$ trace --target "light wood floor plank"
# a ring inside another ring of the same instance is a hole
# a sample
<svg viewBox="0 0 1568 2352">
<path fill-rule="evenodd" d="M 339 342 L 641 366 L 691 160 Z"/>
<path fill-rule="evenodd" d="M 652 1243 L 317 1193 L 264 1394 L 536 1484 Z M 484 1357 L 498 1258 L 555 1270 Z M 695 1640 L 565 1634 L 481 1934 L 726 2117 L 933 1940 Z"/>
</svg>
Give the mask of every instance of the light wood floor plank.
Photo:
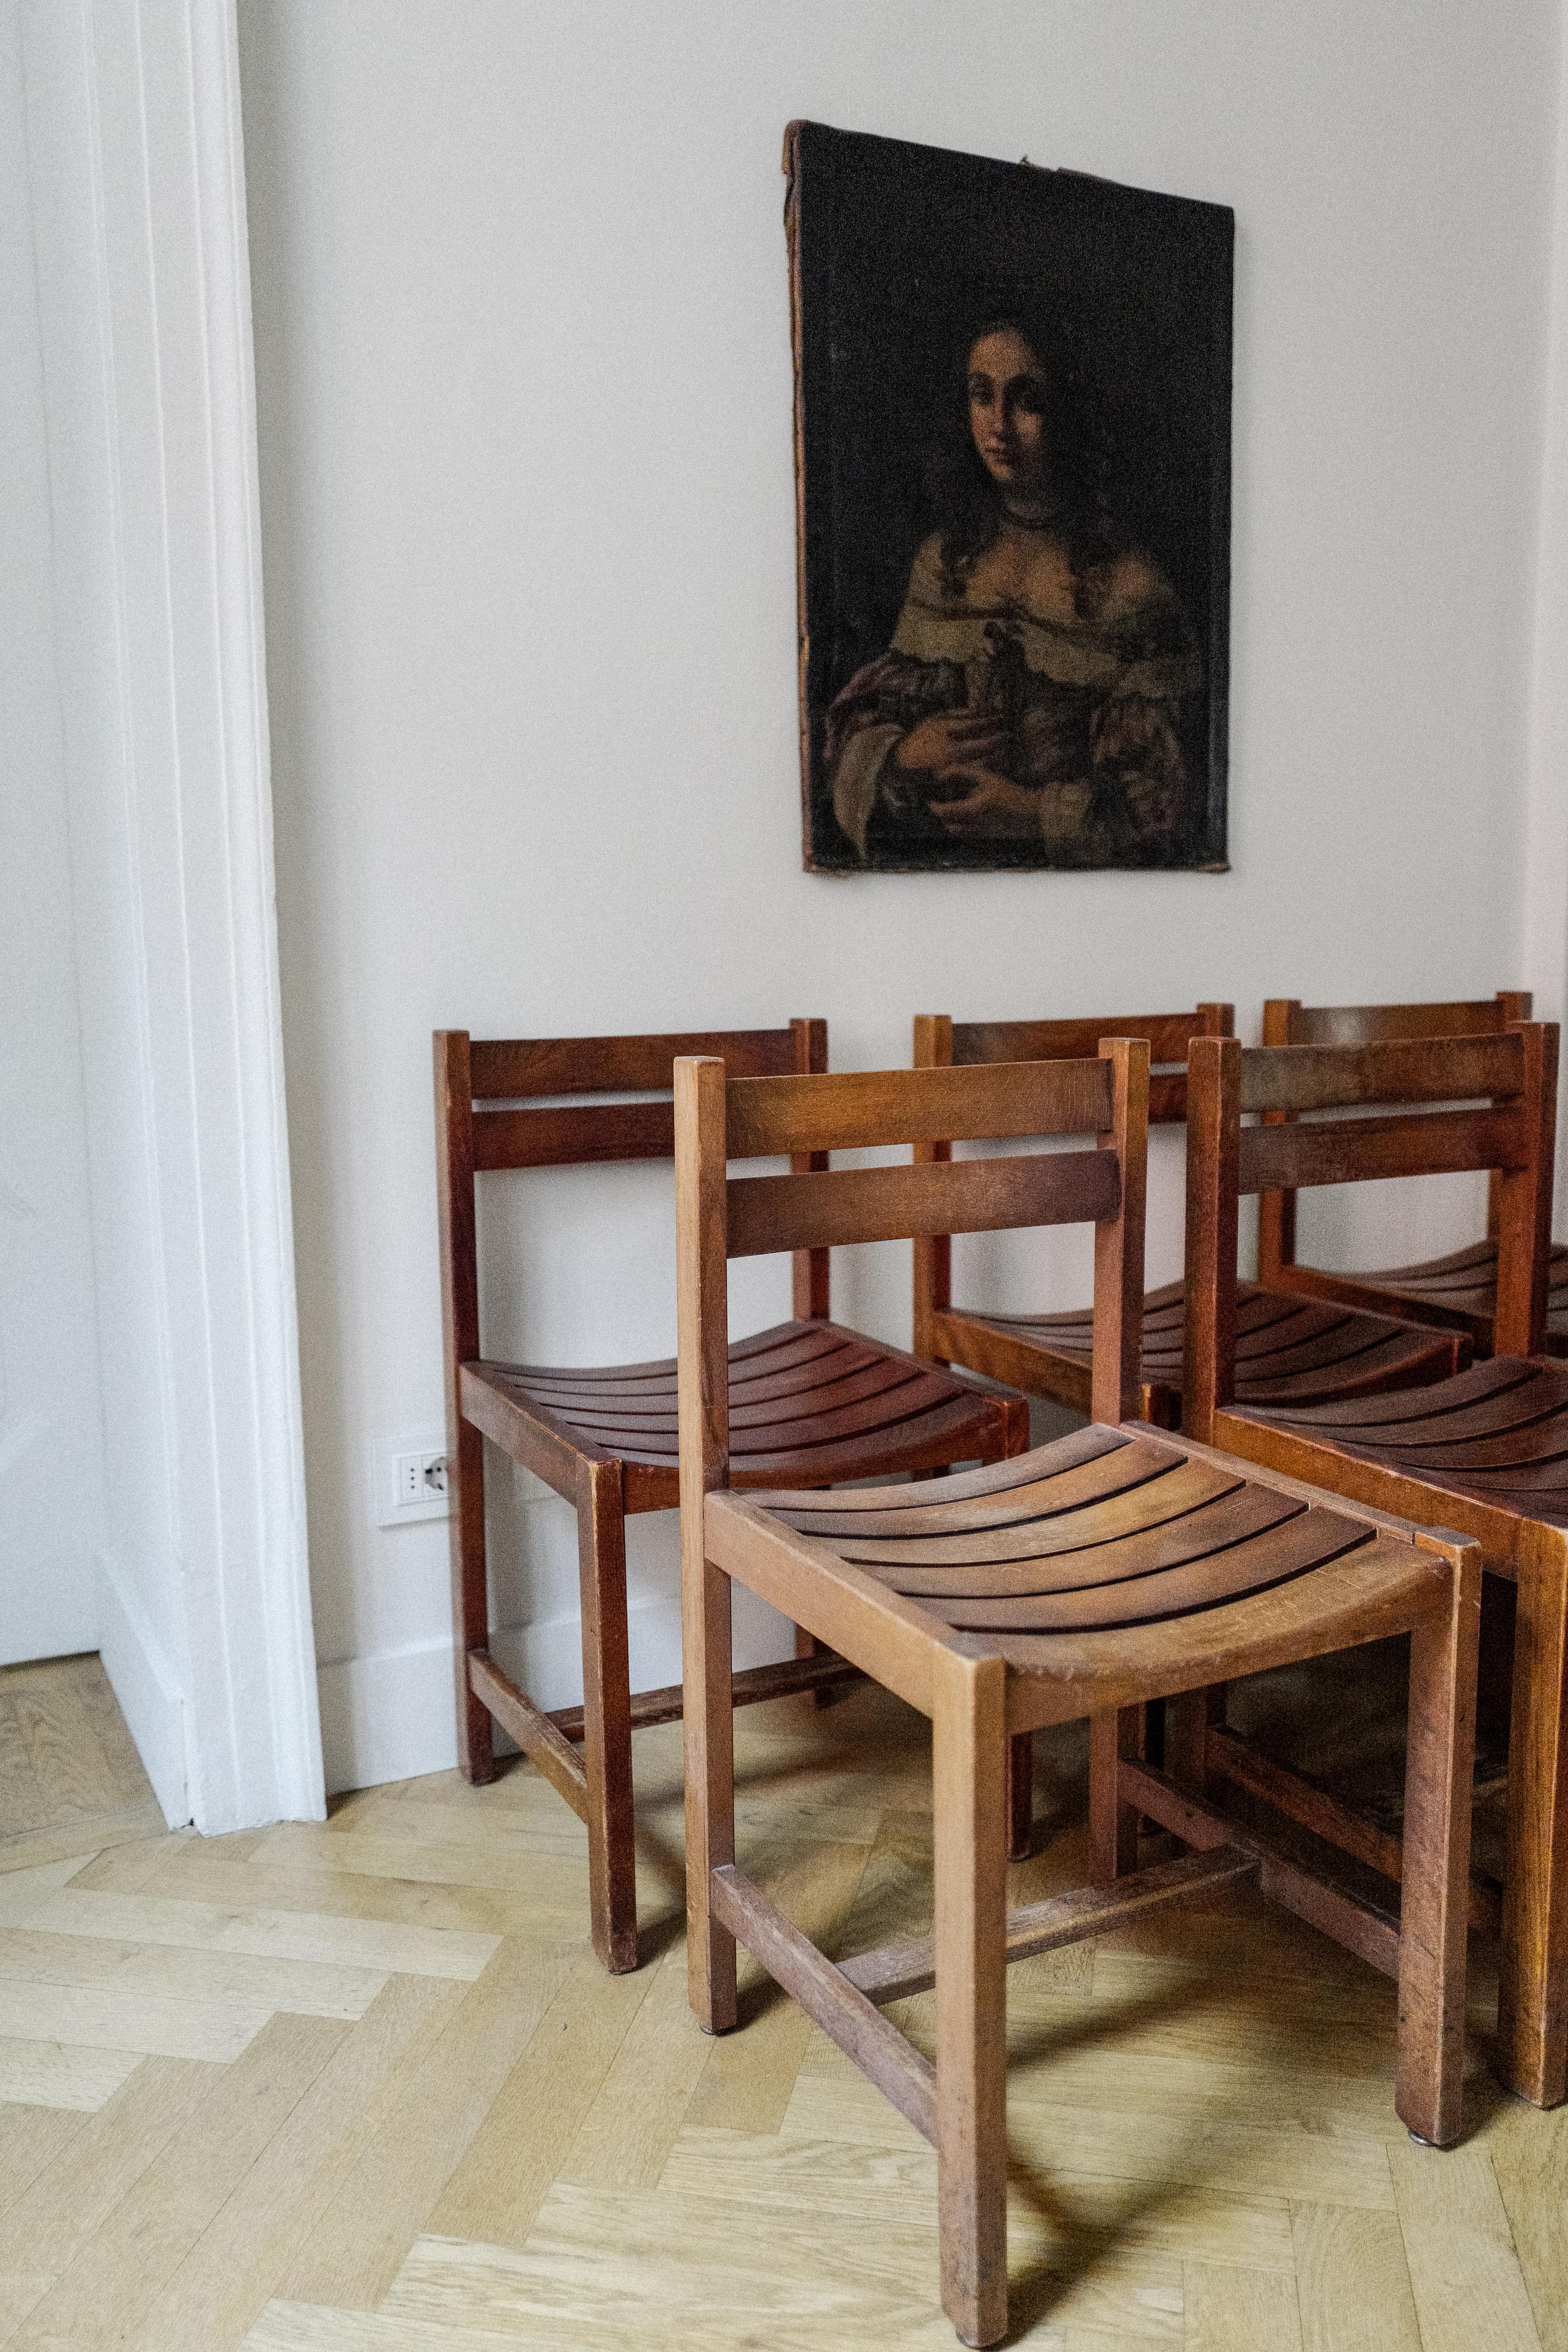
<svg viewBox="0 0 1568 2352">
<path fill-rule="evenodd" d="M 141 2061 L 141 2052 L 0 2037 L 0 2102 L 97 2112 Z"/>
<path fill-rule="evenodd" d="M 86 2116 L 82 2111 L 13 2103 L 0 2105 L 0 2217 L 29 2188 L 34 2179 L 86 2128 Z"/>
<path fill-rule="evenodd" d="M 34 1773 L 30 1754 L 15 1706 L 4 1679 L 0 1677 L 0 1841 L 36 1830 L 47 1819 L 48 1801 Z"/>
<path fill-rule="evenodd" d="M 374 1920 L 451 1933 L 579 1937 L 584 1931 L 584 1904 L 538 1901 L 529 1890 L 513 1891 L 355 1874 L 352 1872 L 277 1868 L 258 1864 L 237 1864 L 209 1856 L 201 1842 L 192 1842 L 172 1855 L 166 1864 L 149 1874 L 141 1892 L 164 1898 L 208 1901 L 238 1911 L 253 1905 L 275 1913 L 303 1914 L 310 1918 Z M 639 1922 L 651 1931 L 681 1915 L 681 1904 L 669 1897 L 640 1905 Z"/>
<path fill-rule="evenodd" d="M 1422 2352 L 1422 2341 L 1397 2217 L 1343 2207 L 1302 2203 L 1293 2209 L 1293 2247 L 1303 2352 Z"/>
<path fill-rule="evenodd" d="M 1521 2102 L 1503 2100 L 1488 2122 L 1486 2142 L 1530 2297 L 1543 2352 L 1568 2352 L 1568 2106 L 1543 2115 Z"/>
<path fill-rule="evenodd" d="M 572 1954 L 562 1948 L 507 1939 L 466 1993 L 458 2007 L 316 2223 L 279 2287 L 284 2298 L 370 2309 L 377 2305 L 566 1975 Z"/>
<path fill-rule="evenodd" d="M 385 1983 L 387 1971 L 349 1968 L 326 1962 L 271 1958 L 230 1951 L 121 1941 L 92 1936 L 61 1935 L 39 1929 L 0 1929 L 0 1979 L 110 1989 L 200 2001 L 226 2001 L 353 2019 L 360 2016 Z"/>
<path fill-rule="evenodd" d="M 79 1855 L 24 1865 L 0 1872 L 0 1925 L 26 1926 L 38 1906 L 68 1881 L 82 1865 L 85 1856 Z"/>
<path fill-rule="evenodd" d="M 1185 2352 L 1301 2352 L 1302 2338 L 1294 2279 L 1278 2271 L 1250 2271 L 1235 2266 L 1215 2266 L 1192 2262 L 1185 2266 Z"/>
<path fill-rule="evenodd" d="M 1510 2227 L 1487 2149 L 1473 2143 L 1443 2152 L 1406 2143 L 1389 2151 L 1400 2222 L 1425 2352 L 1540 2352 L 1540 2342 Z"/>
<path fill-rule="evenodd" d="M 4 1989 L 4 2014 L 19 2035 L 41 2041 L 56 2040 L 79 2045 L 227 2063 L 237 2057 L 273 2012 L 269 2005 L 121 1991 L 104 1987 L 11 1979 Z"/>
<path fill-rule="evenodd" d="M 17 2352 L 59 2352 L 59 2347 L 121 2344 L 135 2332 L 175 2271 L 324 2066 L 349 2029 L 336 2020 L 281 2015 L 274 2017 L 112 2210 L 36 2308 L 15 2339 Z"/>
<path fill-rule="evenodd" d="M 83 1893 L 73 1884 L 39 1898 L 30 1909 L 27 1925 L 55 1934 L 152 1946 L 163 1945 L 385 1973 L 425 1974 L 470 1980 L 479 1974 L 496 1950 L 497 1937 L 417 1924 L 338 1916 L 325 1901 L 320 1912 L 237 1907 L 153 1894 L 124 1895 L 100 1890 Z M 223 1866 L 243 1883 L 244 1865 Z"/>
<path fill-rule="evenodd" d="M 326 1832 L 303 1824 L 284 1824 L 264 1835 L 254 1858 L 260 1866 L 309 1871 L 326 1875 L 339 1873 L 450 1886 L 527 1892 L 532 1902 L 575 1927 L 587 1898 L 587 1856 L 525 1851 L 521 1846 L 471 1845 L 454 1839 L 444 1843 Z"/>
<path fill-rule="evenodd" d="M 622 1976 L 608 1976 L 589 1947 L 571 1969 L 507 2078 L 428 2218 L 431 2233 L 506 2245 L 521 2245 L 656 1977 L 651 1968 Z"/>
<path fill-rule="evenodd" d="M 218 2065 L 174 2058 L 150 2057 L 138 2066 L 101 2110 L 0 2218 L 0 2345 L 7 2345 L 45 2294 L 183 2125 L 198 2101 L 213 2093 L 223 2078 Z"/>
<path fill-rule="evenodd" d="M 122 2338 L 126 2352 L 232 2352 L 271 2295 L 307 2229 L 395 2105 L 402 2089 L 454 2014 L 463 1996 L 458 1985 L 427 1978 L 395 1977 L 338 2046 L 153 2302 L 138 2331 Z"/>
<path fill-rule="evenodd" d="M 652 2189 L 657 2183 L 711 2048 L 711 2040 L 701 2033 L 688 2000 L 684 1946 L 679 1946 L 661 1962 L 567 2153 L 560 2178 L 585 2189 Z"/>
<path fill-rule="evenodd" d="M 757 1962 L 742 1948 L 739 1970 L 741 2030 L 707 2040 L 705 2059 L 684 2116 L 688 2123 L 756 2134 L 779 2130 L 812 2030 L 805 2011 L 781 1993 Z M 868 1860 L 866 1847 L 857 1844 L 808 1847 L 769 1879 L 767 1892 L 779 1907 L 826 1952 L 837 1955 L 847 1937 L 849 1917 Z"/>
</svg>

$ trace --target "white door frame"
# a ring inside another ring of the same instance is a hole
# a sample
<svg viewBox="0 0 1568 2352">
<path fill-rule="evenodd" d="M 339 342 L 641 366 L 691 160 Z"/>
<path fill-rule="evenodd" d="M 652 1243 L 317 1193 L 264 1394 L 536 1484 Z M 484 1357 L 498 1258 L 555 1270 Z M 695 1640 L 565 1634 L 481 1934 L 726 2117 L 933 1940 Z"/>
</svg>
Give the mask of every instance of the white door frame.
<svg viewBox="0 0 1568 2352">
<path fill-rule="evenodd" d="M 295 1293 L 277 948 L 250 295 L 235 0 L 24 0 L 24 45 L 56 530 L 57 640 L 70 721 L 67 748 L 100 1327 L 128 1344 L 104 1349 L 110 1537 L 104 1558 L 103 1656 L 167 1813 L 211 1832 L 325 1812 L 307 1556 Z"/>
</svg>

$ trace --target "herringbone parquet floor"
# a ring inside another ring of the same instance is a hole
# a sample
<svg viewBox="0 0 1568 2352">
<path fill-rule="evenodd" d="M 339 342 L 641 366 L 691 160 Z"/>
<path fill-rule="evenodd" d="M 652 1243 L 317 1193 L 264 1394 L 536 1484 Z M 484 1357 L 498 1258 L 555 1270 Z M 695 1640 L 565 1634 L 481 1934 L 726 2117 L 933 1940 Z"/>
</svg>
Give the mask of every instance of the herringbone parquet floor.
<svg viewBox="0 0 1568 2352">
<path fill-rule="evenodd" d="M 953 2344 L 937 2302 L 931 2153 L 790 2004 L 754 1979 L 741 2031 L 707 2042 L 685 2006 L 680 1915 L 679 1727 L 639 1735 L 637 1760 L 648 1963 L 632 1978 L 606 1979 L 585 1944 L 584 1838 L 561 1801 L 525 1767 L 477 1791 L 447 1774 L 350 1797 L 326 1823 L 212 1841 L 158 1833 L 95 1660 L 0 1675 L 0 2343 L 35 2352 L 840 2352 Z M 1544 2116 L 1500 2097 L 1485 2069 L 1489 1956 L 1476 1950 L 1468 2139 L 1447 2156 L 1413 2147 L 1392 2114 L 1394 1988 L 1247 1890 L 1011 1972 L 1014 2340 L 1075 2352 L 1164 2346 L 1231 2352 L 1568 2352 L 1568 2111 Z M 928 1751 L 921 1722 L 866 1689 L 827 1711 L 788 1700 L 739 1718 L 742 1860 L 815 1935 L 847 1948 L 921 1927 L 929 1892 Z M 1020 1901 L 1081 1878 L 1082 1743 L 1070 1733 L 1039 1743 L 1040 1853 L 1016 1874 Z M 1298 1748 L 1326 1747 L 1353 1773 L 1381 1747 L 1366 1694 L 1310 1695 L 1288 1681 L 1256 1700 Z"/>
</svg>

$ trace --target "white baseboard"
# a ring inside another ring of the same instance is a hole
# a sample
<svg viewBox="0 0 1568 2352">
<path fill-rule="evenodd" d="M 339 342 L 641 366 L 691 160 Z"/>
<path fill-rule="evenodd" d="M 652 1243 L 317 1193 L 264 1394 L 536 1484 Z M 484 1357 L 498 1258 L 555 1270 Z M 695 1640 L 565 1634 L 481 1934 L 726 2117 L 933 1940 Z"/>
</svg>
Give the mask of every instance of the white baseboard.
<svg viewBox="0 0 1568 2352">
<path fill-rule="evenodd" d="M 108 1549 L 97 1553 L 99 1645 L 102 1664 L 169 1827 L 181 1827 L 192 1819 L 188 1795 L 185 1710 L 177 1678 L 118 1559 Z"/>
<path fill-rule="evenodd" d="M 455 1700 L 451 1645 L 444 1641 L 326 1664 L 317 1670 L 326 1788 L 336 1793 L 448 1769 L 456 1762 Z M 490 1637 L 497 1659 L 541 1706 L 549 1709 L 581 1703 L 581 1625 L 575 1615 L 526 1627 L 498 1629 Z M 634 1688 L 657 1688 L 680 1681 L 679 1603 L 661 1594 L 631 1604 L 629 1613 Z M 734 1591 L 734 1647 L 737 1666 L 772 1663 L 794 1654 L 788 1622 L 738 1585 Z M 498 1750 L 509 1751 L 512 1744 L 498 1734 Z"/>
</svg>

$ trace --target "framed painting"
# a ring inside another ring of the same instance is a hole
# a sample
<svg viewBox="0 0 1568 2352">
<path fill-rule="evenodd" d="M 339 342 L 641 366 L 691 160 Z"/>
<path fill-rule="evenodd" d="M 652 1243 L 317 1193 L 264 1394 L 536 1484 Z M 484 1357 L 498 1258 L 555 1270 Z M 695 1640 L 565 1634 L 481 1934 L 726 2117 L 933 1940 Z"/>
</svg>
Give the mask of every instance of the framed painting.
<svg viewBox="0 0 1568 2352">
<path fill-rule="evenodd" d="M 1234 216 L 1227 207 L 798 121 L 785 136 L 795 367 L 805 865 L 816 872 L 1113 867 L 1226 870 L 1231 335 Z"/>
</svg>

